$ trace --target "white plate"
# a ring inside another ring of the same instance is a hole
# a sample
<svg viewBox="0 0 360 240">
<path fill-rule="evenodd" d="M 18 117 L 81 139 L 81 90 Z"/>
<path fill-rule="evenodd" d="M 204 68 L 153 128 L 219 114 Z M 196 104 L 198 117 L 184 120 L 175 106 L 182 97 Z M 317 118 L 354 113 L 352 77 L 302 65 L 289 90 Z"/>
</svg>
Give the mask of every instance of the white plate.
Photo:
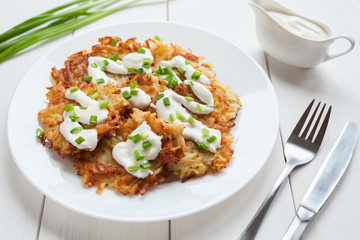
<svg viewBox="0 0 360 240">
<path fill-rule="evenodd" d="M 117 221 L 136 222 L 145 222 L 165 220 L 184 216 L 198 212 L 224 200 L 244 187 L 258 172 L 267 160 L 275 141 L 279 124 L 277 100 L 272 86 L 266 75 L 254 60 L 231 43 L 216 35 L 197 28 L 178 24 L 163 22 L 134 22 L 114 25 L 91 31 L 73 38 L 59 46 L 38 60 L 22 80 L 18 86 L 12 99 L 8 116 L 8 139 L 11 152 L 16 164 L 28 180 L 40 191 L 48 197 L 62 205 L 80 213 L 100 218 Z M 104 36 L 119 36 L 124 40 L 135 36 L 142 42 L 146 39 L 159 34 L 167 43 L 171 41 L 185 48 L 189 48 L 197 55 L 201 55 L 214 64 L 218 80 L 231 86 L 239 95 L 244 107 L 239 113 L 236 122 L 237 126 L 232 129 L 235 140 L 233 145 L 235 152 L 229 166 L 217 174 L 209 174 L 201 178 L 188 180 L 185 184 L 178 181 L 169 181 L 154 187 L 144 196 L 125 196 L 118 194 L 113 190 L 105 189 L 101 196 L 95 193 L 96 187 L 86 189 L 83 185 L 73 166 L 71 159 L 67 158 L 63 159 L 46 146 L 42 146 L 35 136 L 35 130 L 39 125 L 37 118 L 37 114 L 40 109 L 46 108 L 46 87 L 50 86 L 49 73 L 53 66 L 62 67 L 66 57 L 83 49 L 87 49 L 97 43 L 97 38 Z"/>
</svg>

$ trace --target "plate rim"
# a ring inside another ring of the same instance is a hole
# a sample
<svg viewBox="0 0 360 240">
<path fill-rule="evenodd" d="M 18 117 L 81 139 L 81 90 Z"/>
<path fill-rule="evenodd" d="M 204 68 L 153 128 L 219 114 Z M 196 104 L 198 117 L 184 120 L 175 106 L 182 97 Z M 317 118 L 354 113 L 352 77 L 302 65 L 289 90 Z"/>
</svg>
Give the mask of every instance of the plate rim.
<svg viewBox="0 0 360 240">
<path fill-rule="evenodd" d="M 137 223 L 157 222 L 167 220 L 171 220 L 196 214 L 212 207 L 222 202 L 239 192 L 255 178 L 263 168 L 268 161 L 277 139 L 278 130 L 280 122 L 279 115 L 279 106 L 277 96 L 274 87 L 265 71 L 253 57 L 248 54 L 230 40 L 212 31 L 193 25 L 181 23 L 174 21 L 148 20 L 142 21 L 125 21 L 120 23 L 108 24 L 98 27 L 93 28 L 87 31 L 78 34 L 58 44 L 43 55 L 33 63 L 17 84 L 10 101 L 7 111 L 7 121 L 6 125 L 7 131 L 7 140 L 9 149 L 14 162 L 24 177 L 42 194 L 58 204 L 77 213 L 88 216 L 104 220 L 108 220 L 116 222 Z M 106 216 L 102 214 L 96 213 L 73 207 L 72 205 L 57 199 L 39 186 L 28 176 L 18 160 L 17 161 L 16 152 L 11 143 L 11 135 L 9 127 L 10 119 L 10 110 L 14 102 L 15 95 L 23 81 L 30 73 L 31 69 L 55 50 L 79 37 L 101 29 L 130 24 L 140 24 L 142 23 L 148 23 L 172 25 L 190 28 L 210 34 L 228 43 L 242 52 L 256 67 L 267 81 L 265 81 L 266 85 L 271 91 L 271 95 L 273 95 L 275 103 L 274 110 L 273 109 L 275 119 L 274 124 L 275 126 L 271 138 L 272 140 L 271 145 L 264 154 L 267 156 L 265 161 L 263 161 L 256 171 L 241 187 L 224 194 L 218 199 L 202 206 L 197 207 L 187 211 L 175 214 L 169 214 L 165 216 L 160 216 L 144 219 L 138 219 L 123 217 L 118 217 Z"/>
</svg>

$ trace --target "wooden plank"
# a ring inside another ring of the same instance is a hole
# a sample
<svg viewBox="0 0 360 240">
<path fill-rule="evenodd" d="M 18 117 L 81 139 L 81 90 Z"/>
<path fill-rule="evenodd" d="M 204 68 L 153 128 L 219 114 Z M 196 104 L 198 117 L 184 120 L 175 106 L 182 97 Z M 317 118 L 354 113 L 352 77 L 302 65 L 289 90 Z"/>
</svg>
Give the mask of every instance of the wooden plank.
<svg viewBox="0 0 360 240">
<path fill-rule="evenodd" d="M 55 203 L 47 198 L 44 210 L 43 218 L 40 230 L 39 239 L 72 239 L 76 240 L 81 239 L 155 239 L 163 240 L 168 239 L 169 233 L 169 222 L 165 221 L 152 223 L 126 223 L 106 221 L 82 215 L 67 209 Z M 74 32 L 75 36 L 84 32 L 104 26 L 129 21 L 156 20 L 166 20 L 166 2 L 143 6 L 139 6 L 121 11 L 108 16 L 82 28 Z M 117 34 L 121 37 L 121 33 Z"/>
<path fill-rule="evenodd" d="M 251 183 L 234 196 L 219 204 L 203 212 L 184 218 L 172 220 L 171 235 L 171 239 L 236 239 L 248 223 L 261 204 L 270 189 L 281 172 L 284 162 L 281 143 L 279 138 L 276 143 L 274 150 L 266 165 Z M 194 1 L 174 1 L 169 3 L 169 20 L 197 26 L 213 32 L 233 42 L 245 52 L 252 56 L 263 68 L 266 72 L 267 68 L 263 52 L 259 47 L 256 40 L 254 26 L 254 16 L 246 2 L 238 1 L 228 1 L 224 2 L 200 0 Z M 286 184 L 269 211 L 259 232 L 257 239 L 279 239 L 286 227 L 286 223 L 290 221 L 294 211 L 290 187 Z M 276 225 L 272 224 L 276 221 Z"/>
<path fill-rule="evenodd" d="M 312 69 L 299 69 L 288 66 L 268 56 L 271 77 L 279 98 L 282 135 L 288 136 L 298 117 L 311 99 L 315 98 L 333 106 L 333 112 L 325 138 L 317 156 L 311 163 L 299 169 L 290 177 L 296 205 L 298 207 L 304 195 L 344 125 L 346 121 L 352 120 L 360 124 L 360 114 L 358 110 L 360 105 L 360 96 L 358 92 L 360 85 L 359 79 L 360 71 L 356 63 L 360 61 L 360 51 L 357 45 L 354 50 L 346 55 L 322 64 Z M 353 155 L 353 160 L 338 187 L 304 234 L 304 239 L 357 239 L 360 234 L 358 226 L 360 208 L 358 203 L 360 199 L 360 190 L 353 186 L 360 181 L 359 173 L 360 163 L 356 161 L 360 153 L 359 147 Z M 360 29 L 354 24 L 360 21 L 358 14 L 360 10 L 360 3 L 356 1 L 339 2 L 334 0 L 330 1 L 321 0 L 317 1 L 304 0 L 306 1 L 280 1 L 286 6 L 304 15 L 318 20 L 328 25 L 335 35 L 346 33 L 359 39 Z M 337 44 L 332 47 L 332 51 L 340 51 L 345 45 Z"/>
<path fill-rule="evenodd" d="M 0 137 L 0 149 L 1 155 L 0 180 L 2 184 L 0 199 L 0 230 L 2 239 L 36 239 L 43 206 L 44 199 L 43 195 L 34 188 L 26 179 L 18 169 L 13 160 L 8 147 L 6 130 L 7 118 L 7 107 L 18 83 L 22 77 L 31 67 L 36 60 L 59 43 L 60 40 L 56 40 L 50 43 L 43 43 L 31 51 L 27 51 L 2 63 L 0 69 L 0 78 L 3 84 L 0 90 L 1 102 L 4 106 L 0 108 L 0 127 L 3 131 Z M 2 24 L 0 24 L 0 32 L 3 32 L 17 24 L 41 12 L 48 10 L 54 6 L 55 1 L 42 0 L 30 1 L 12 0 L 14 1 L 3 1 L 0 10 L 0 16 Z M 61 0 L 56 2 L 56 4 L 61 4 L 67 1 Z M 35 115 L 26 117 L 37 117 Z M 67 38 L 64 35 L 62 39 Z"/>
</svg>

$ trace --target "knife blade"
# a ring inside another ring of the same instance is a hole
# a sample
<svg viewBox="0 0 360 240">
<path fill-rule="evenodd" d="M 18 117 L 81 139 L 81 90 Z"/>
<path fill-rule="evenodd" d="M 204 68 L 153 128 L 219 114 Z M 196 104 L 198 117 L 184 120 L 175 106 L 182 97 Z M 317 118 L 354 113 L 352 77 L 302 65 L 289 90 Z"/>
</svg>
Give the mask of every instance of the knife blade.
<svg viewBox="0 0 360 240">
<path fill-rule="evenodd" d="M 334 189 L 340 180 L 348 165 L 349 165 L 356 142 L 358 134 L 358 128 L 355 122 L 347 122 L 340 135 L 321 167 L 305 195 L 300 205 L 294 218 L 287 231 L 281 240 L 292 240 L 299 239 L 313 217 L 319 211 Z"/>
</svg>

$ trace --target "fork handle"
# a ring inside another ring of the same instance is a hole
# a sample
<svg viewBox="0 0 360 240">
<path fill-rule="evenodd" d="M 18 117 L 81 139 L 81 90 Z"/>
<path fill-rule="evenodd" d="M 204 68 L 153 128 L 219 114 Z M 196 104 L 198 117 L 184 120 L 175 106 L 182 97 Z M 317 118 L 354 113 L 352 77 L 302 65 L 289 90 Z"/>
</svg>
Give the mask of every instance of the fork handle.
<svg viewBox="0 0 360 240">
<path fill-rule="evenodd" d="M 254 239 L 262 222 L 264 217 L 272 203 L 279 190 L 283 184 L 285 179 L 286 179 L 295 166 L 292 164 L 287 163 L 281 173 L 274 185 L 272 189 L 268 194 L 266 198 L 263 202 L 259 209 L 246 228 L 242 233 L 238 239 L 239 240 L 250 240 Z"/>
</svg>

